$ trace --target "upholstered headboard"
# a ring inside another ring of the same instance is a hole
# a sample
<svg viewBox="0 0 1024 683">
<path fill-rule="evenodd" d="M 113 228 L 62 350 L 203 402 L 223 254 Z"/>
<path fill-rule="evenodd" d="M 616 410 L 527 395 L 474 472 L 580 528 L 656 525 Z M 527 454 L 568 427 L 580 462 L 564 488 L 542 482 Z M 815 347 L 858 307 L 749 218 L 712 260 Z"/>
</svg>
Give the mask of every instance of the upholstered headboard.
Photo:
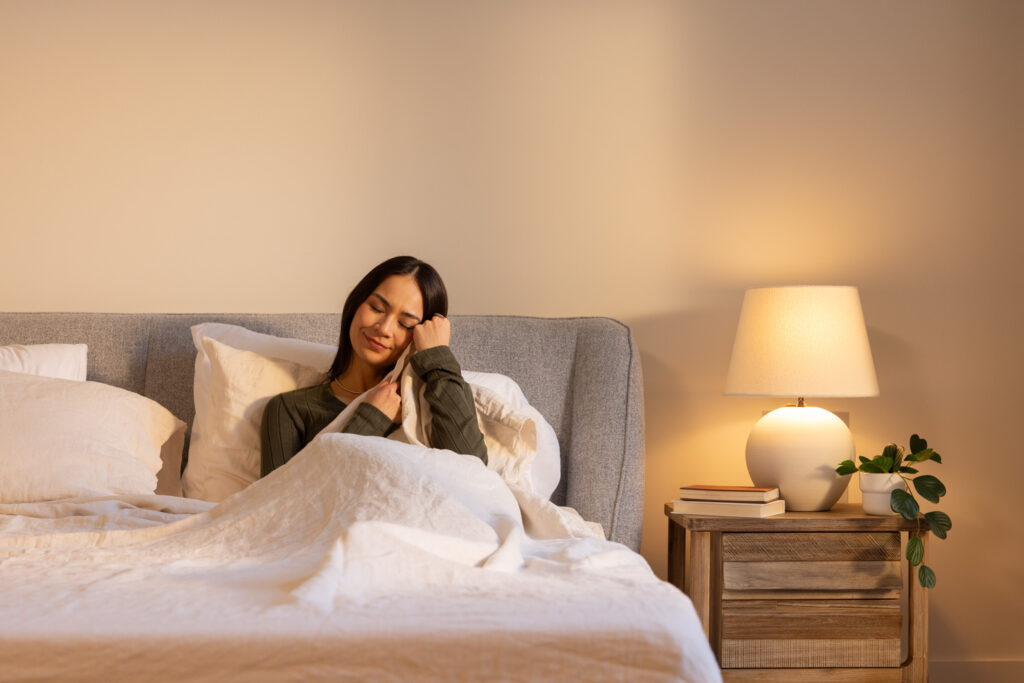
<svg viewBox="0 0 1024 683">
<path fill-rule="evenodd" d="M 638 551 L 641 534 L 644 453 L 642 381 L 639 358 L 628 327 L 608 318 L 574 318 L 552 319 L 508 316 L 452 316 L 452 347 L 464 369 L 502 373 L 516 379 L 531 403 L 546 417 L 557 432 L 562 452 L 562 479 L 551 500 L 577 509 L 586 519 L 601 523 L 609 537 Z M 325 343 L 337 344 L 339 314 L 190 314 L 46 313 L 0 313 L 0 344 L 84 343 L 89 345 L 89 379 L 122 387 L 155 399 L 188 424 L 194 416 L 192 387 L 195 353 L 189 327 L 209 321 L 241 325 L 255 331 Z"/>
</svg>

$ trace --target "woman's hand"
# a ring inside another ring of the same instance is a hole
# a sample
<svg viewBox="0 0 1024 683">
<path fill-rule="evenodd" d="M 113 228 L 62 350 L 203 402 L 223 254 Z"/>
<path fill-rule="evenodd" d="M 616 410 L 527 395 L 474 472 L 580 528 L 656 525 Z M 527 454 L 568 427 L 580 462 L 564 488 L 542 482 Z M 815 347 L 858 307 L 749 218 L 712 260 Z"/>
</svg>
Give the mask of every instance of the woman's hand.
<svg viewBox="0 0 1024 683">
<path fill-rule="evenodd" d="M 450 321 L 445 317 L 436 313 L 432 318 L 414 327 L 413 332 L 414 344 L 417 351 L 438 346 L 448 346 L 450 339 Z"/>
<path fill-rule="evenodd" d="M 395 423 L 401 423 L 401 397 L 398 391 L 399 387 L 398 382 L 382 382 L 371 389 L 367 392 L 365 400 L 391 419 Z"/>
</svg>

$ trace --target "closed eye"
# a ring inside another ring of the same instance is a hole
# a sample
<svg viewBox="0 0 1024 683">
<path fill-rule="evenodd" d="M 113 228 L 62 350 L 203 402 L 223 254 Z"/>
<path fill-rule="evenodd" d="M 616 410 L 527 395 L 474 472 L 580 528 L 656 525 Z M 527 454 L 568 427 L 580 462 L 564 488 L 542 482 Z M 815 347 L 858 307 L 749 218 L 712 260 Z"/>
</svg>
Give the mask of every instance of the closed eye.
<svg viewBox="0 0 1024 683">
<path fill-rule="evenodd" d="M 391 308 L 390 302 L 377 292 L 373 292 L 368 303 L 373 311 L 379 313 L 384 313 L 386 308 Z M 400 317 L 414 321 L 408 325 L 400 323 L 401 327 L 411 332 L 416 326 L 422 322 L 420 318 L 413 314 L 408 312 L 401 312 Z"/>
</svg>

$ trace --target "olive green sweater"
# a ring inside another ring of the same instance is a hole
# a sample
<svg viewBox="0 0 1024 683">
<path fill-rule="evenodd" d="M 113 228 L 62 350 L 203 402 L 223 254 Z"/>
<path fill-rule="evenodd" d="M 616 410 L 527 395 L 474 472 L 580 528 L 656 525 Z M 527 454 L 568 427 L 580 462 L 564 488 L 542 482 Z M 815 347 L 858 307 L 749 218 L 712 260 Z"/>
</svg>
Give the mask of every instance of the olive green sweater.
<svg viewBox="0 0 1024 683">
<path fill-rule="evenodd" d="M 487 462 L 487 455 L 483 437 L 478 426 L 472 392 L 462 376 L 460 366 L 448 346 L 439 346 L 420 351 L 409 357 L 412 368 L 425 383 L 425 397 L 430 407 L 432 417 L 430 439 L 430 446 L 476 456 Z M 304 447 L 347 406 L 331 392 L 329 382 L 277 395 L 265 407 L 261 425 L 261 476 L 265 476 L 288 461 Z M 363 402 L 356 409 L 343 432 L 371 436 L 386 436 L 399 427 L 389 417 L 367 402 Z"/>
</svg>

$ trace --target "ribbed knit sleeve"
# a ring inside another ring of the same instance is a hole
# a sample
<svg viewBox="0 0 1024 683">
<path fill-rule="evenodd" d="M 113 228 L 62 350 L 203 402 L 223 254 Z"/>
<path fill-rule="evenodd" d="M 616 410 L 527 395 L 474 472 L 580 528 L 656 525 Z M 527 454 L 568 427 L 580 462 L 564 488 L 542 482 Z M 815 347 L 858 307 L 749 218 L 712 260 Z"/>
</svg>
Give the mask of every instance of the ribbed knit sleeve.
<svg viewBox="0 0 1024 683">
<path fill-rule="evenodd" d="M 345 408 L 345 404 L 335 397 L 328 384 L 320 384 L 281 394 L 270 399 L 264 410 L 260 427 L 261 447 L 261 476 L 265 476 L 275 469 L 283 465 L 302 449 Z"/>
<path fill-rule="evenodd" d="M 431 426 L 429 436 L 431 447 L 451 450 L 456 452 L 475 456 L 487 463 L 487 453 L 483 436 L 479 428 L 471 389 L 462 376 L 459 364 L 448 346 L 437 346 L 420 351 L 409 357 L 413 369 L 426 384 L 425 397 L 431 409 Z"/>
<path fill-rule="evenodd" d="M 275 469 L 283 465 L 305 445 L 305 426 L 293 402 L 287 400 L 283 394 L 272 398 L 265 407 L 261 423 L 261 477 L 265 476 Z"/>
<path fill-rule="evenodd" d="M 398 427 L 392 420 L 376 407 L 365 401 L 356 406 L 351 418 L 342 431 L 348 433 L 369 436 L 385 436 Z"/>
</svg>

